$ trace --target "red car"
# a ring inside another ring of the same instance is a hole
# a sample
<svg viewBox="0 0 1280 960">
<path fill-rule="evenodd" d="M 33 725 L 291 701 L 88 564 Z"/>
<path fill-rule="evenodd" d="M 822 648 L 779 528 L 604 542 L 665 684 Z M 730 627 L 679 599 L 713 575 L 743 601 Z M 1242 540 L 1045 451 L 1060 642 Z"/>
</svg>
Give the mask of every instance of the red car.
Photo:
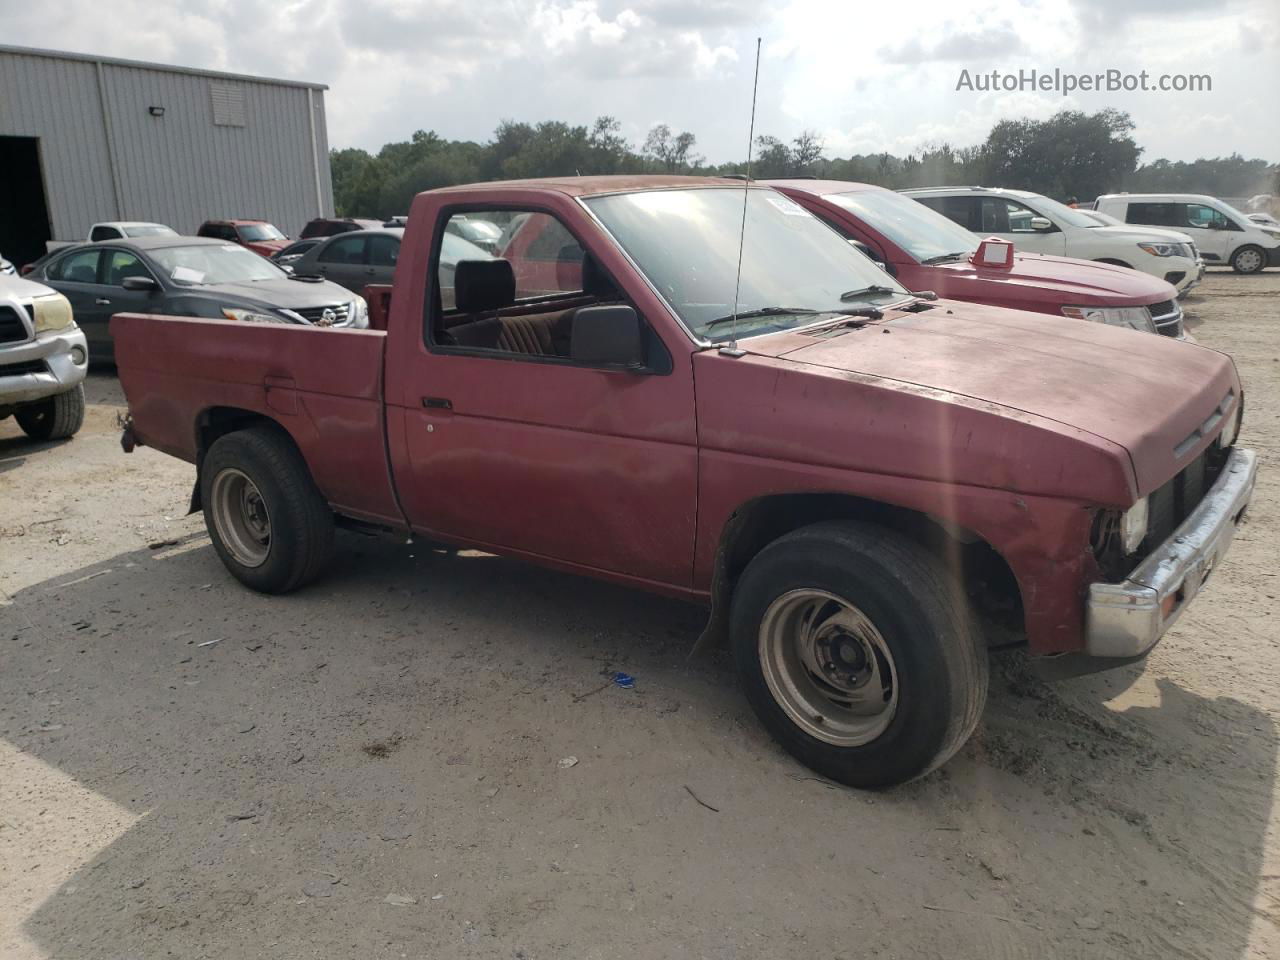
<svg viewBox="0 0 1280 960">
<path fill-rule="evenodd" d="M 845 784 L 886 785 L 924 774 L 954 754 L 978 722 L 987 690 L 987 644 L 1020 633 L 1031 654 L 1082 670 L 1143 657 L 1217 572 L 1254 489 L 1257 455 L 1235 445 L 1244 397 L 1231 358 L 1206 348 L 1095 323 L 915 296 L 794 202 L 770 189 L 723 178 L 571 177 L 454 187 L 417 195 L 400 248 L 384 329 L 353 330 L 120 313 L 112 321 L 116 361 L 130 413 L 122 444 L 144 444 L 194 464 L 193 509 L 203 509 L 213 547 L 232 576 L 259 592 L 286 593 L 323 574 L 339 523 L 480 549 L 708 605 L 704 642 L 728 642 L 747 697 L 763 723 L 800 761 Z M 509 259 L 487 255 L 446 263 L 451 220 L 516 212 L 555 221 L 548 237 L 582 249 L 576 269 L 521 280 Z"/>
<path fill-rule="evenodd" d="M 980 239 L 946 217 L 908 197 L 880 187 L 862 183 L 813 180 L 779 180 L 766 182 L 846 236 L 911 291 L 934 290 L 940 297 L 1132 327 L 1176 338 L 1185 338 L 1182 309 L 1171 284 L 1143 272 L 1093 261 L 1015 252 L 1011 267 L 986 266 L 972 259 Z"/>
<path fill-rule="evenodd" d="M 202 224 L 197 232 L 197 236 L 221 239 L 239 244 L 267 258 L 289 245 L 289 238 L 270 222 L 258 219 L 228 219 L 224 220 L 209 220 Z"/>
</svg>

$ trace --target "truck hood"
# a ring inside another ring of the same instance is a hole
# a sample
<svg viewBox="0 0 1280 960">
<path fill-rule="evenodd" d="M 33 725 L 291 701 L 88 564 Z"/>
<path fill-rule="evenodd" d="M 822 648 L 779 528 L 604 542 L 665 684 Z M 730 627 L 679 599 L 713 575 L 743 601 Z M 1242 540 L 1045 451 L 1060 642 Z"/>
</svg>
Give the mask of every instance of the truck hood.
<svg viewBox="0 0 1280 960">
<path fill-rule="evenodd" d="M 1188 235 L 1164 229 L 1134 225 L 1102 225 L 1088 228 L 1089 234 L 1113 239 L 1119 242 L 1169 242 L 1192 243 L 1192 238 Z"/>
<path fill-rule="evenodd" d="M 0 275 L 0 298 L 23 301 L 38 297 L 46 296 L 56 293 L 53 289 L 40 283 L 28 280 L 12 275 Z"/>
<path fill-rule="evenodd" d="M 1121 446 L 1130 454 L 1139 494 L 1146 494 L 1164 484 L 1212 442 L 1226 418 L 1200 436 L 1196 435 L 1230 393 L 1240 403 L 1241 387 L 1229 357 L 1200 346 L 1135 331 L 1069 319 L 1048 326 L 1038 314 L 940 299 L 922 312 L 887 311 L 883 319 L 830 338 L 786 331 L 741 342 L 750 353 L 946 393 L 1053 421 Z"/>
<path fill-rule="evenodd" d="M 1053 301 L 1057 306 L 1078 305 L 1141 306 L 1174 299 L 1176 291 L 1171 285 L 1146 273 L 1112 265 L 1062 257 L 1015 252 L 1013 266 L 1007 269 L 978 266 L 967 260 L 937 265 L 948 279 L 975 285 L 975 296 L 982 299 L 982 288 L 993 285 L 989 291 L 991 298 L 1036 302 Z M 947 290 L 960 297 L 966 288 L 947 285 Z"/>
<path fill-rule="evenodd" d="M 194 289 L 201 293 L 267 307 L 291 309 L 330 306 L 350 302 L 356 296 L 345 288 L 330 281 L 315 282 L 282 278 L 270 280 L 234 282 L 201 286 Z"/>
</svg>

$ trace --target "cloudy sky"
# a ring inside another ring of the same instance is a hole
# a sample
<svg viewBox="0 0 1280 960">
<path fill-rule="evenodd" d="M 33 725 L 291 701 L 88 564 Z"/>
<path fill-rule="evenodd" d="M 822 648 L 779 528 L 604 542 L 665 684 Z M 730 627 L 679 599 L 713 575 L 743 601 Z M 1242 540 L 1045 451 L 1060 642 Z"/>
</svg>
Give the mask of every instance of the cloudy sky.
<svg viewBox="0 0 1280 960">
<path fill-rule="evenodd" d="M 1065 106 L 1091 111 L 1112 105 L 1132 113 L 1146 158 L 1190 159 L 1233 152 L 1280 161 L 1280 4 L 1273 0 L 990 0 L 915 0 L 906 4 L 836 0 L 421 0 L 112 0 L 58 0 L 56 16 L 29 0 L 0 0 L 0 42 L 326 82 L 331 144 L 374 148 L 423 128 L 451 138 L 486 139 L 500 119 L 589 121 L 599 114 L 615 114 L 635 142 L 656 122 L 695 132 L 699 151 L 714 161 L 740 158 L 744 150 L 756 36 L 763 38 L 757 131 L 789 138 L 807 127 L 822 133 L 830 156 L 885 150 L 901 153 L 939 139 L 962 145 L 979 142 L 996 119 L 1047 116 Z M 960 74 L 1054 68 L 1082 74 L 1103 71 L 1209 74 L 1213 92 L 1081 93 L 956 91 Z"/>
</svg>

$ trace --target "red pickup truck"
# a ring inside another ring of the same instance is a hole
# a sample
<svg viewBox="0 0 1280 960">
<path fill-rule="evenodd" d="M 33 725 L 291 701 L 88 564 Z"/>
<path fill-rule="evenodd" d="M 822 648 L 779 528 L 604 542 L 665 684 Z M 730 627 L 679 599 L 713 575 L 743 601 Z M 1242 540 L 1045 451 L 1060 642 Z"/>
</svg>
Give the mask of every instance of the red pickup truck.
<svg viewBox="0 0 1280 960">
<path fill-rule="evenodd" d="M 120 314 L 112 322 L 116 359 L 132 418 L 123 436 L 196 464 L 193 509 L 203 508 L 214 547 L 232 574 L 257 591 L 291 591 L 322 573 L 339 524 L 364 525 L 523 558 L 711 606 L 705 640 L 728 640 L 751 705 L 781 744 L 814 770 L 854 786 L 890 785 L 925 773 L 955 753 L 978 722 L 987 690 L 987 643 L 1014 627 L 1033 654 L 1088 668 L 1141 658 L 1190 603 L 1227 548 L 1254 489 L 1256 454 L 1235 446 L 1244 396 L 1230 358 L 1198 346 L 1073 319 L 1048 326 L 1035 314 L 914 296 L 821 222 L 773 190 L 732 180 L 665 177 L 586 177 L 454 187 L 420 194 L 412 204 L 384 330 L 337 330 Z M 554 220 L 584 251 L 572 282 L 544 273 L 529 290 L 506 258 L 464 260 L 440 270 L 440 246 L 451 218 L 493 215 L 510 223 L 512 211 Z"/>
</svg>

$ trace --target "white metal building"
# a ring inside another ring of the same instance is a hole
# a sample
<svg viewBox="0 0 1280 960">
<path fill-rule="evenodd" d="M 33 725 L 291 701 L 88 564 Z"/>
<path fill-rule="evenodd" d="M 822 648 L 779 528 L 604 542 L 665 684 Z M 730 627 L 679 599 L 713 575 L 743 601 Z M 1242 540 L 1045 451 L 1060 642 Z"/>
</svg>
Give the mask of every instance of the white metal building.
<svg viewBox="0 0 1280 960">
<path fill-rule="evenodd" d="M 43 254 L 46 240 L 84 240 L 92 222 L 107 220 L 155 220 L 188 234 L 209 218 L 263 218 L 293 235 L 312 217 L 332 215 L 333 204 L 322 85 L 68 53 L 0 45 L 0 252 L 15 262 L 27 262 Z"/>
</svg>

